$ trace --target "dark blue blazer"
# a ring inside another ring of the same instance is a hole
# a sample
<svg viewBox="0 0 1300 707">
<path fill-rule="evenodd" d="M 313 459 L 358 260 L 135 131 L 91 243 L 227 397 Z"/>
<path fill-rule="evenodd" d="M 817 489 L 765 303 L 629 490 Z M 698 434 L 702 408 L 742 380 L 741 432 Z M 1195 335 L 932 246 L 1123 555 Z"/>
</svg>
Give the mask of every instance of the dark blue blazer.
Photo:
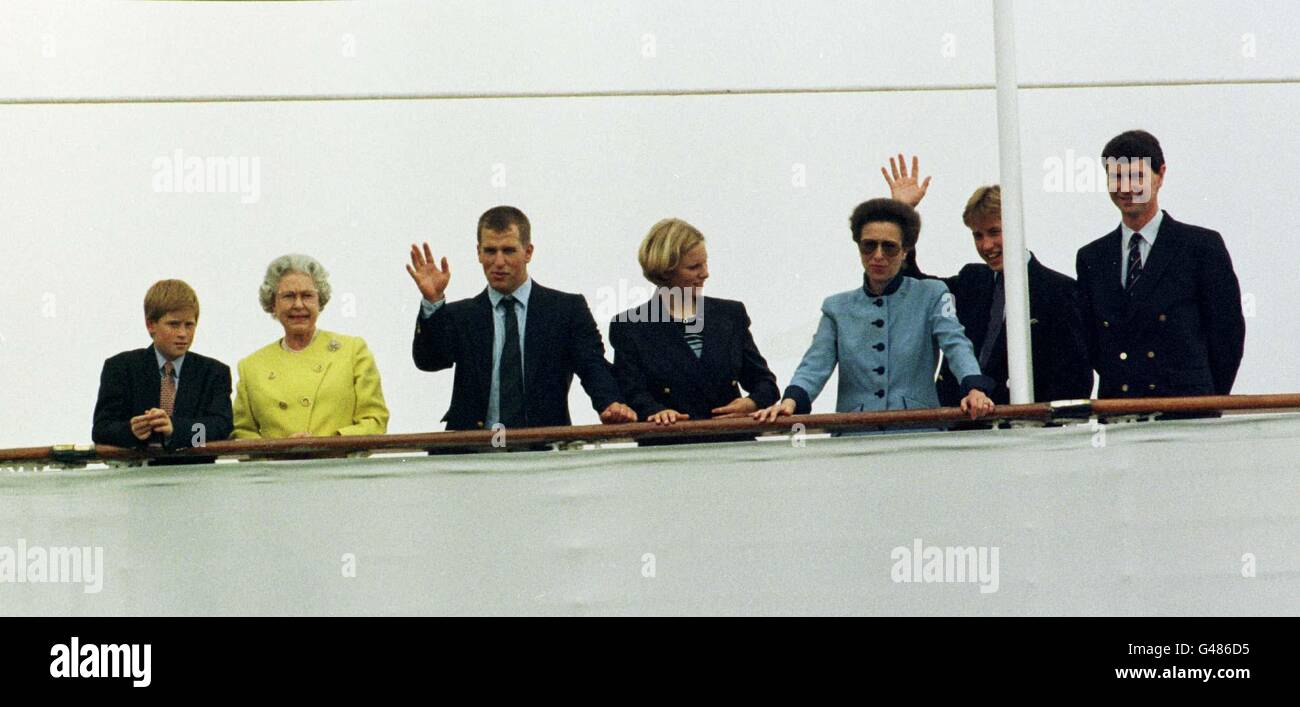
<svg viewBox="0 0 1300 707">
<path fill-rule="evenodd" d="M 1078 288 L 1091 364 L 1100 376 L 1098 397 L 1107 398 L 1230 394 L 1243 355 L 1245 328 L 1239 283 L 1220 233 L 1175 221 L 1166 211 L 1159 232 L 1130 297 L 1121 284 L 1121 232 L 1119 228 L 1080 249 L 1077 258 Z"/>
<path fill-rule="evenodd" d="M 609 362 L 604 358 L 604 344 L 584 297 L 544 287 L 534 280 L 529 298 L 524 344 L 525 420 L 530 427 L 571 425 L 568 403 L 569 388 L 576 372 L 597 413 L 620 399 Z M 417 315 L 412 351 L 414 363 L 422 371 L 437 371 L 455 366 L 451 406 L 442 419 L 448 430 L 471 430 L 484 428 L 491 388 L 494 328 L 492 307 L 486 287 L 478 296 L 445 304 L 426 320 Z"/>
<path fill-rule="evenodd" d="M 666 409 L 688 414 L 692 420 L 710 419 L 712 408 L 723 406 L 742 396 L 742 386 L 760 408 L 774 404 L 779 397 L 776 379 L 757 348 L 750 331 L 750 321 L 743 303 L 704 296 L 699 312 L 702 323 L 703 349 L 698 359 L 684 338 L 682 323 L 669 321 L 650 321 L 654 313 L 649 302 L 621 314 L 610 323 L 610 341 L 614 351 L 614 370 L 625 399 L 641 419 Z M 666 308 L 661 308 L 655 319 L 666 320 Z"/>
<path fill-rule="evenodd" d="M 233 431 L 231 399 L 231 374 L 228 365 L 191 351 L 185 356 L 172 417 L 173 435 L 165 444 L 160 433 L 147 441 L 138 440 L 130 430 L 129 419 L 160 405 L 160 377 L 154 348 L 150 347 L 123 352 L 107 359 L 103 365 L 98 395 L 93 416 L 92 438 L 95 443 L 130 448 L 140 448 L 149 443 L 160 443 L 169 451 L 191 447 L 195 424 L 203 424 L 206 441 L 226 440 Z M 187 458 L 185 463 L 195 463 L 212 459 Z"/>
<path fill-rule="evenodd" d="M 1046 401 L 1089 398 L 1093 387 L 1093 373 L 1087 353 L 1075 282 L 1072 278 L 1048 268 L 1031 255 L 1027 268 L 1028 278 L 1034 395 L 1035 401 Z M 977 357 L 986 340 L 995 285 L 994 271 L 983 263 L 966 265 L 957 276 L 944 279 L 955 299 L 957 314 Z M 987 394 L 996 404 L 1009 404 L 1009 399 L 1006 327 L 1003 323 L 989 360 L 981 372 L 992 379 L 996 386 Z M 946 406 L 958 406 L 964 393 L 945 363 L 937 385 L 941 402 Z"/>
</svg>

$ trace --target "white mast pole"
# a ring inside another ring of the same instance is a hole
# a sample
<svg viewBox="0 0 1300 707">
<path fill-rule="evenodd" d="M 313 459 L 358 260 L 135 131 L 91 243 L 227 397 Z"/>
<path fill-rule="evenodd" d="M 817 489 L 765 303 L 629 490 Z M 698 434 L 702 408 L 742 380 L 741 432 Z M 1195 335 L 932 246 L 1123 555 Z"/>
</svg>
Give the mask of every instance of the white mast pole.
<svg viewBox="0 0 1300 707">
<path fill-rule="evenodd" d="M 1023 223 L 1022 175 L 1019 125 L 1014 13 L 1014 0 L 994 0 L 994 24 L 996 81 L 1002 207 L 1003 249 L 1010 400 L 1013 405 L 1033 402 L 1033 379 L 1029 322 L 1027 264 Z"/>
</svg>

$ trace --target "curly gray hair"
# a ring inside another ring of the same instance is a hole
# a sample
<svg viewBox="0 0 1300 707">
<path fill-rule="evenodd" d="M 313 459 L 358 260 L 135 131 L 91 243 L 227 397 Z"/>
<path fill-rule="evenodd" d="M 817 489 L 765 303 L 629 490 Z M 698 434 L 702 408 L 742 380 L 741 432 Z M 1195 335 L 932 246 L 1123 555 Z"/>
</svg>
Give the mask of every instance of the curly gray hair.
<svg viewBox="0 0 1300 707">
<path fill-rule="evenodd" d="M 280 281 L 285 274 L 292 272 L 299 272 L 310 276 L 318 292 L 320 307 L 322 311 L 330 299 L 331 289 L 328 280 L 328 273 L 316 259 L 303 254 L 288 254 L 275 259 L 268 266 L 262 283 L 259 289 L 259 300 L 264 311 L 274 315 L 274 300 Z"/>
</svg>

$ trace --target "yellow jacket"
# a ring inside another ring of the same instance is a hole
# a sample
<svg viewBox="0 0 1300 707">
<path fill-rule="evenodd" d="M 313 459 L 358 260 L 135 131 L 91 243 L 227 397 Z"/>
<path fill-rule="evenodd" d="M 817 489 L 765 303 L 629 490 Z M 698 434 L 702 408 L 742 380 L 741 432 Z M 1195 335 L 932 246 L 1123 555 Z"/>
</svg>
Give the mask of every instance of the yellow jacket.
<svg viewBox="0 0 1300 707">
<path fill-rule="evenodd" d="M 299 432 L 307 432 L 313 436 L 384 434 L 389 414 L 383 397 L 380 376 L 371 353 L 363 339 L 317 329 L 315 340 L 301 352 L 286 351 L 278 340 L 260 349 L 239 362 L 234 414 L 234 439 L 283 438 Z"/>
</svg>

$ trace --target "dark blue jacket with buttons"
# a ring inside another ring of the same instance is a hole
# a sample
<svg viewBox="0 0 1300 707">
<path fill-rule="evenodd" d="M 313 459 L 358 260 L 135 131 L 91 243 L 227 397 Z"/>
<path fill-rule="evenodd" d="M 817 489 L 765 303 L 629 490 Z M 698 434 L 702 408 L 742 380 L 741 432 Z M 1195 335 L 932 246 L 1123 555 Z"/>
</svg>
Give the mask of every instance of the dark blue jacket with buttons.
<svg viewBox="0 0 1300 707">
<path fill-rule="evenodd" d="M 1079 250 L 1077 260 L 1079 295 L 1091 364 L 1099 375 L 1098 398 L 1230 394 L 1243 355 L 1245 328 L 1239 283 L 1222 237 L 1215 231 L 1177 222 L 1165 212 L 1157 237 L 1132 292 L 1126 292 L 1121 281 L 1121 230 L 1117 229 Z"/>
</svg>

